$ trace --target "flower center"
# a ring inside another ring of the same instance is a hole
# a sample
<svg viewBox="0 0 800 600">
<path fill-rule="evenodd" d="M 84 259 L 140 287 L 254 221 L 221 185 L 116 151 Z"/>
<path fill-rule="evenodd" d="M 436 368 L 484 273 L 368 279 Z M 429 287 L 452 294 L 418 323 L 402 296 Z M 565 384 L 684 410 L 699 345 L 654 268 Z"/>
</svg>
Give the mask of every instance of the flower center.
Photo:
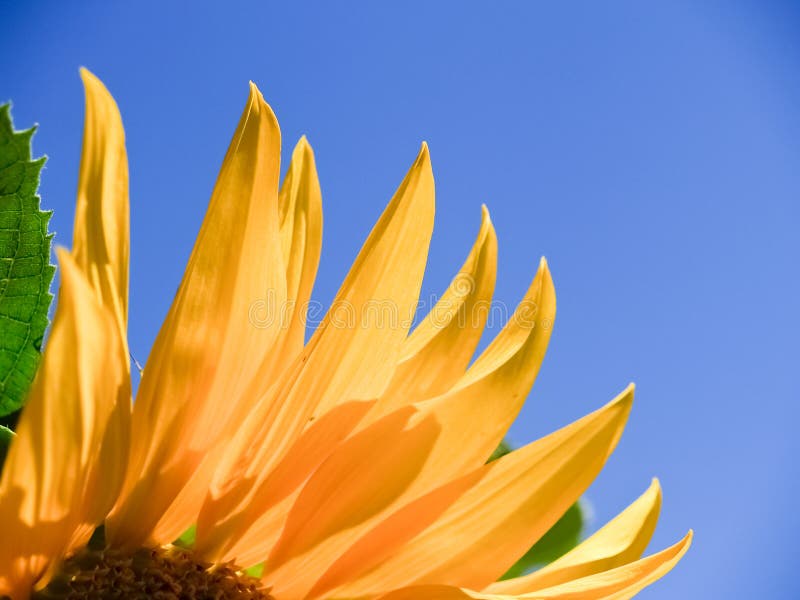
<svg viewBox="0 0 800 600">
<path fill-rule="evenodd" d="M 125 551 L 113 550 L 85 550 L 64 562 L 47 587 L 33 595 L 33 600 L 49 600 L 62 599 L 77 600 L 111 598 L 122 600 L 143 600 L 153 598 L 161 600 L 222 600 L 233 598 L 244 600 L 274 600 L 260 581 L 243 573 L 229 564 L 213 565 L 199 561 L 188 551 L 174 547 Z"/>
</svg>

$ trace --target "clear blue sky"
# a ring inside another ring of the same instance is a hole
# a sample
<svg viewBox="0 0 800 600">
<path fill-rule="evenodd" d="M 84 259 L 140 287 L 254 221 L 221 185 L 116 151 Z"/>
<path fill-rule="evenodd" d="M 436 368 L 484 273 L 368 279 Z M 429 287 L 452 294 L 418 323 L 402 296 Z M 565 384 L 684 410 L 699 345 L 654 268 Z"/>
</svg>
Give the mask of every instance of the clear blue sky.
<svg viewBox="0 0 800 600">
<path fill-rule="evenodd" d="M 83 115 L 78 66 L 86 65 L 103 79 L 119 102 L 128 134 L 132 200 L 131 348 L 143 362 L 181 275 L 219 166 L 252 80 L 257 82 L 280 119 L 287 150 L 305 132 L 316 150 L 324 198 L 325 239 L 316 299 L 329 301 L 371 226 L 413 159 L 422 139 L 429 141 L 437 184 L 437 219 L 424 293 L 441 291 L 465 256 L 479 223 L 481 202 L 491 209 L 501 248 L 496 299 L 513 305 L 527 286 L 541 254 L 548 256 L 558 291 L 559 311 L 550 351 L 528 404 L 511 434 L 521 444 L 602 404 L 632 380 L 638 383 L 637 402 L 621 445 L 589 494 L 598 526 L 643 491 L 654 474 L 665 488 L 664 512 L 652 547 L 668 545 L 693 526 L 697 542 L 680 567 L 643 598 L 790 598 L 800 596 L 794 553 L 800 528 L 798 506 L 798 309 L 800 242 L 800 11 L 777 2 L 447 3 L 303 3 L 235 2 L 207 3 L 26 2 L 0 3 L 0 100 L 12 99 L 17 127 L 40 123 L 34 150 L 50 156 L 40 189 L 61 245 L 70 241 Z"/>
</svg>

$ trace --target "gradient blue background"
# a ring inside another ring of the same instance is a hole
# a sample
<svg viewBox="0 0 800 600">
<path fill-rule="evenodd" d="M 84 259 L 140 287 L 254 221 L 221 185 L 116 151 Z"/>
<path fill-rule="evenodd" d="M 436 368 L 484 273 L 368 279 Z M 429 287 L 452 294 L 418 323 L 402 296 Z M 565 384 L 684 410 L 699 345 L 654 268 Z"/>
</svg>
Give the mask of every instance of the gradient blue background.
<svg viewBox="0 0 800 600">
<path fill-rule="evenodd" d="M 50 156 L 40 188 L 60 244 L 69 244 L 82 129 L 83 95 L 76 69 L 84 64 L 101 77 L 118 100 L 128 133 L 132 203 L 131 348 L 143 363 L 179 280 L 226 147 L 244 102 L 249 78 L 257 82 L 281 120 L 286 153 L 303 132 L 316 149 L 325 207 L 324 249 L 315 298 L 329 301 L 372 225 L 425 139 L 430 143 L 437 184 L 437 221 L 423 293 L 439 293 L 460 264 L 478 228 L 481 202 L 489 204 L 501 245 L 496 299 L 513 305 L 528 285 L 540 255 L 549 257 L 558 292 L 559 313 L 549 353 L 533 394 L 511 434 L 521 444 L 606 402 L 631 380 L 637 381 L 637 402 L 621 445 L 588 495 L 595 508 L 594 528 L 633 500 L 657 474 L 665 489 L 664 511 L 652 548 L 664 547 L 695 527 L 696 543 L 682 564 L 642 598 L 794 598 L 800 595 L 796 569 L 798 468 L 798 293 L 800 158 L 800 12 L 777 2 L 631 2 L 607 3 L 394 3 L 307 3 L 290 10 L 287 3 L 166 3 L 58 2 L 0 3 L 0 100 L 12 99 L 17 127 L 40 123 L 34 150 Z"/>
</svg>

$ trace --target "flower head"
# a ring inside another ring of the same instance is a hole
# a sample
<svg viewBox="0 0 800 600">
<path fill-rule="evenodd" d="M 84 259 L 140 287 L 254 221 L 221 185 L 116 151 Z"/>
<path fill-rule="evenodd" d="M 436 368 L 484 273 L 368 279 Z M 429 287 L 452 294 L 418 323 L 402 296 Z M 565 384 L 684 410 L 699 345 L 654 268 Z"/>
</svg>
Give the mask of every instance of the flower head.
<svg viewBox="0 0 800 600">
<path fill-rule="evenodd" d="M 35 595 L 78 598 L 110 592 L 128 596 L 273 598 L 277 600 L 326 599 L 438 600 L 536 598 L 628 598 L 670 570 L 687 550 L 692 533 L 670 548 L 640 560 L 654 529 L 661 501 L 657 482 L 620 515 L 561 559 L 529 575 L 497 582 L 501 576 L 585 491 L 617 444 L 632 404 L 633 386 L 595 412 L 498 460 L 486 463 L 521 408 L 541 366 L 555 317 L 555 293 L 547 263 L 543 259 L 525 297 L 494 341 L 471 363 L 485 324 L 495 282 L 497 240 L 485 207 L 475 245 L 440 301 L 411 332 L 433 226 L 434 180 L 425 144 L 361 250 L 325 318 L 305 344 L 306 312 L 321 252 L 321 196 L 312 149 L 304 137 L 297 144 L 283 185 L 279 185 L 281 141 L 277 119 L 254 84 L 218 177 L 205 218 L 182 281 L 144 369 L 133 403 L 126 335 L 128 299 L 128 171 L 122 123 L 115 103 L 99 80 L 85 70 L 86 120 L 72 252 L 60 249 L 61 290 L 49 342 L 0 480 L 0 594 L 19 600 Z M 187 548 L 172 543 L 191 527 L 196 535 Z M 238 569 L 261 564 L 257 578 Z"/>
</svg>

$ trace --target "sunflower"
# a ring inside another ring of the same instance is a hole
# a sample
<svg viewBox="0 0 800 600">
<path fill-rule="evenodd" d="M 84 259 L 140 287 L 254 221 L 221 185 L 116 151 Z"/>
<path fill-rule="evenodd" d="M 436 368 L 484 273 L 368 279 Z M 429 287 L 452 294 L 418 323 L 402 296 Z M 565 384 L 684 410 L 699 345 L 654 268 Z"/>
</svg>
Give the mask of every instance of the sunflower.
<svg viewBox="0 0 800 600">
<path fill-rule="evenodd" d="M 72 251 L 58 249 L 62 285 L 50 336 L 0 480 L 0 594 L 13 598 L 218 598 L 436 600 L 535 598 L 627 599 L 669 571 L 688 549 L 692 533 L 665 550 L 640 559 L 654 529 L 662 500 L 657 480 L 622 513 L 574 549 L 546 567 L 521 577 L 497 581 L 586 490 L 618 442 L 632 404 L 633 386 L 591 414 L 497 460 L 487 462 L 521 408 L 540 368 L 555 318 L 555 293 L 547 264 L 543 259 L 529 289 L 501 332 L 473 362 L 495 284 L 497 241 L 485 207 L 475 245 L 439 302 L 410 333 L 433 227 L 435 185 L 425 144 L 363 246 L 326 316 L 305 344 L 306 313 L 321 250 L 321 196 L 312 149 L 304 137 L 295 147 L 284 183 L 279 186 L 280 132 L 275 116 L 254 84 L 224 161 L 184 277 L 145 366 L 134 403 L 131 399 L 130 363 L 126 339 L 128 304 L 128 173 L 123 128 L 116 104 L 101 82 L 85 69 L 86 117 Z"/>
</svg>

